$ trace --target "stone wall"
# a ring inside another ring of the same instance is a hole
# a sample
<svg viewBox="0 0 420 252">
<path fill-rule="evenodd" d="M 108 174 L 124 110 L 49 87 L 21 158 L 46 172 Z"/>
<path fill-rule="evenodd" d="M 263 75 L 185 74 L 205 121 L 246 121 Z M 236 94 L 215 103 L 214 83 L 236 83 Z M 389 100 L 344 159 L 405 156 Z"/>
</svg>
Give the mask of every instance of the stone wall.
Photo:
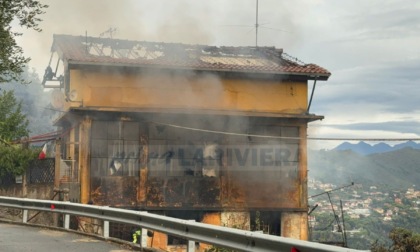
<svg viewBox="0 0 420 252">
<path fill-rule="evenodd" d="M 10 185 L 6 187 L 0 187 L 0 196 L 12 197 L 25 198 L 38 199 L 51 200 L 54 195 L 53 183 L 37 184 L 29 184 L 24 183 L 20 184 L 16 184 Z M 43 212 L 39 213 L 36 211 L 29 211 L 28 222 L 31 223 L 46 225 L 55 225 L 58 221 L 59 217 L 58 214 L 55 214 Z M 0 206 L 0 219 L 15 221 L 22 221 L 22 211 L 18 209 L 4 208 Z M 57 200 L 59 195 L 54 198 Z"/>
</svg>

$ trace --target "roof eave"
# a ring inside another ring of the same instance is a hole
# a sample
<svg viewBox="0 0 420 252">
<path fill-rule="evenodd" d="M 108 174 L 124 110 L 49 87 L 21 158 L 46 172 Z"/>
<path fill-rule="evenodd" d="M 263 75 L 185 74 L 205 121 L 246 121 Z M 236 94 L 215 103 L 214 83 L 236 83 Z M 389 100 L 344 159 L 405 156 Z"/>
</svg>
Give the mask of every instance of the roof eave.
<svg viewBox="0 0 420 252">
<path fill-rule="evenodd" d="M 201 115 L 227 116 L 231 116 L 263 118 L 273 118 L 284 119 L 301 120 L 307 122 L 311 122 L 324 119 L 324 116 L 307 113 L 297 114 L 284 113 L 266 112 L 240 111 L 229 111 L 207 110 L 202 110 L 167 108 L 163 109 L 155 108 L 126 108 L 104 107 L 75 107 L 77 108 L 72 108 L 59 117 L 53 124 L 57 126 L 62 126 L 67 123 L 71 123 L 75 120 L 80 120 L 82 114 L 103 113 L 110 113 L 139 114 L 152 114 L 156 113 L 161 114 L 178 114 Z"/>
</svg>

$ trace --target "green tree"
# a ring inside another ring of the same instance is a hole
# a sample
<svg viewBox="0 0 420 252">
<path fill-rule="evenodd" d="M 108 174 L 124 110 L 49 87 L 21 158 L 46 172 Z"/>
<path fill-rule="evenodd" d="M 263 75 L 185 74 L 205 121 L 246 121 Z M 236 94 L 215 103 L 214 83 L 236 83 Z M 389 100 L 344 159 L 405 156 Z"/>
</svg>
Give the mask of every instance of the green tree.
<svg viewBox="0 0 420 252">
<path fill-rule="evenodd" d="M 14 91 L 3 91 L 0 97 L 0 138 L 4 141 L 8 142 L 28 136 L 29 133 L 27 128 L 29 123 L 24 114 L 22 114 L 22 102 L 18 102 L 14 94 Z"/>
<path fill-rule="evenodd" d="M 18 145 L 7 145 L 3 143 L 0 143 L 0 178 L 8 174 L 16 175 L 20 175 L 24 173 L 24 172 L 28 166 L 30 161 L 35 159 L 39 151 L 31 149 L 26 148 L 22 148 L 22 146 Z"/>
<path fill-rule="evenodd" d="M 28 136 L 28 121 L 25 116 L 21 111 L 22 103 L 17 101 L 13 91 L 3 91 L 0 97 L 0 178 L 7 174 L 19 175 L 23 173 L 27 167 L 30 160 L 35 159 L 37 151 L 23 148 L 19 145 L 14 145 L 10 143 L 12 140 L 16 140 Z"/>
<path fill-rule="evenodd" d="M 420 234 L 411 231 L 403 228 L 395 228 L 389 233 L 389 237 L 393 243 L 390 247 L 386 247 L 383 245 L 376 242 L 372 245 L 371 250 L 373 252 L 420 252 Z"/>
<path fill-rule="evenodd" d="M 12 23 L 17 21 L 20 26 L 28 29 L 32 29 L 36 31 L 42 31 L 37 24 L 42 20 L 38 17 L 44 13 L 44 9 L 49 6 L 41 4 L 38 0 L 0 0 L 0 39 L 1 43 L 0 50 L 0 83 L 8 82 L 12 80 L 16 80 L 23 81 L 20 76 L 23 71 L 25 66 L 31 59 L 23 56 L 23 49 L 16 43 L 16 37 L 20 36 L 23 34 L 12 31 Z"/>
</svg>

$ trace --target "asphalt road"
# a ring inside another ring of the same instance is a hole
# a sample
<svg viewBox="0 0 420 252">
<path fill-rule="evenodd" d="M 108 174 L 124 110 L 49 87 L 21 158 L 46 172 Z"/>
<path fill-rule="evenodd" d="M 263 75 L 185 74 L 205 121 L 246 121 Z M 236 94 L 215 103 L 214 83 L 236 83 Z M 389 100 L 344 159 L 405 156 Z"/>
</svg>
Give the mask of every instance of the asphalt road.
<svg viewBox="0 0 420 252">
<path fill-rule="evenodd" d="M 118 244 L 96 239 L 92 237 L 80 235 L 73 233 L 59 231 L 34 227 L 9 224 L 5 223 L 0 223 L 0 252 L 23 252 L 27 251 L 34 252 L 48 252 L 52 251 L 67 252 L 119 252 L 132 251 Z"/>
</svg>

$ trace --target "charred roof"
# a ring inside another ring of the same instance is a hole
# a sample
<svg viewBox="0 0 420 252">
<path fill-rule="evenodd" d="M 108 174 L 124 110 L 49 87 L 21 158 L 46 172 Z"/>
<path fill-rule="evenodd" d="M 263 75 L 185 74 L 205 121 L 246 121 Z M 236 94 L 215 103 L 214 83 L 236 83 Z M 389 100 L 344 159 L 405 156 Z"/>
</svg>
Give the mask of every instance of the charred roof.
<svg viewBox="0 0 420 252">
<path fill-rule="evenodd" d="M 307 79 L 313 79 L 326 80 L 331 75 L 329 71 L 315 64 L 306 64 L 284 53 L 283 50 L 273 47 L 221 47 L 201 45 L 191 45 L 176 43 L 170 43 L 123 40 L 119 39 L 64 35 L 54 35 L 54 39 L 52 51 L 59 53 L 60 57 L 70 65 L 103 65 L 112 66 L 147 67 L 163 69 L 172 69 L 245 73 L 267 74 L 301 76 Z"/>
</svg>

